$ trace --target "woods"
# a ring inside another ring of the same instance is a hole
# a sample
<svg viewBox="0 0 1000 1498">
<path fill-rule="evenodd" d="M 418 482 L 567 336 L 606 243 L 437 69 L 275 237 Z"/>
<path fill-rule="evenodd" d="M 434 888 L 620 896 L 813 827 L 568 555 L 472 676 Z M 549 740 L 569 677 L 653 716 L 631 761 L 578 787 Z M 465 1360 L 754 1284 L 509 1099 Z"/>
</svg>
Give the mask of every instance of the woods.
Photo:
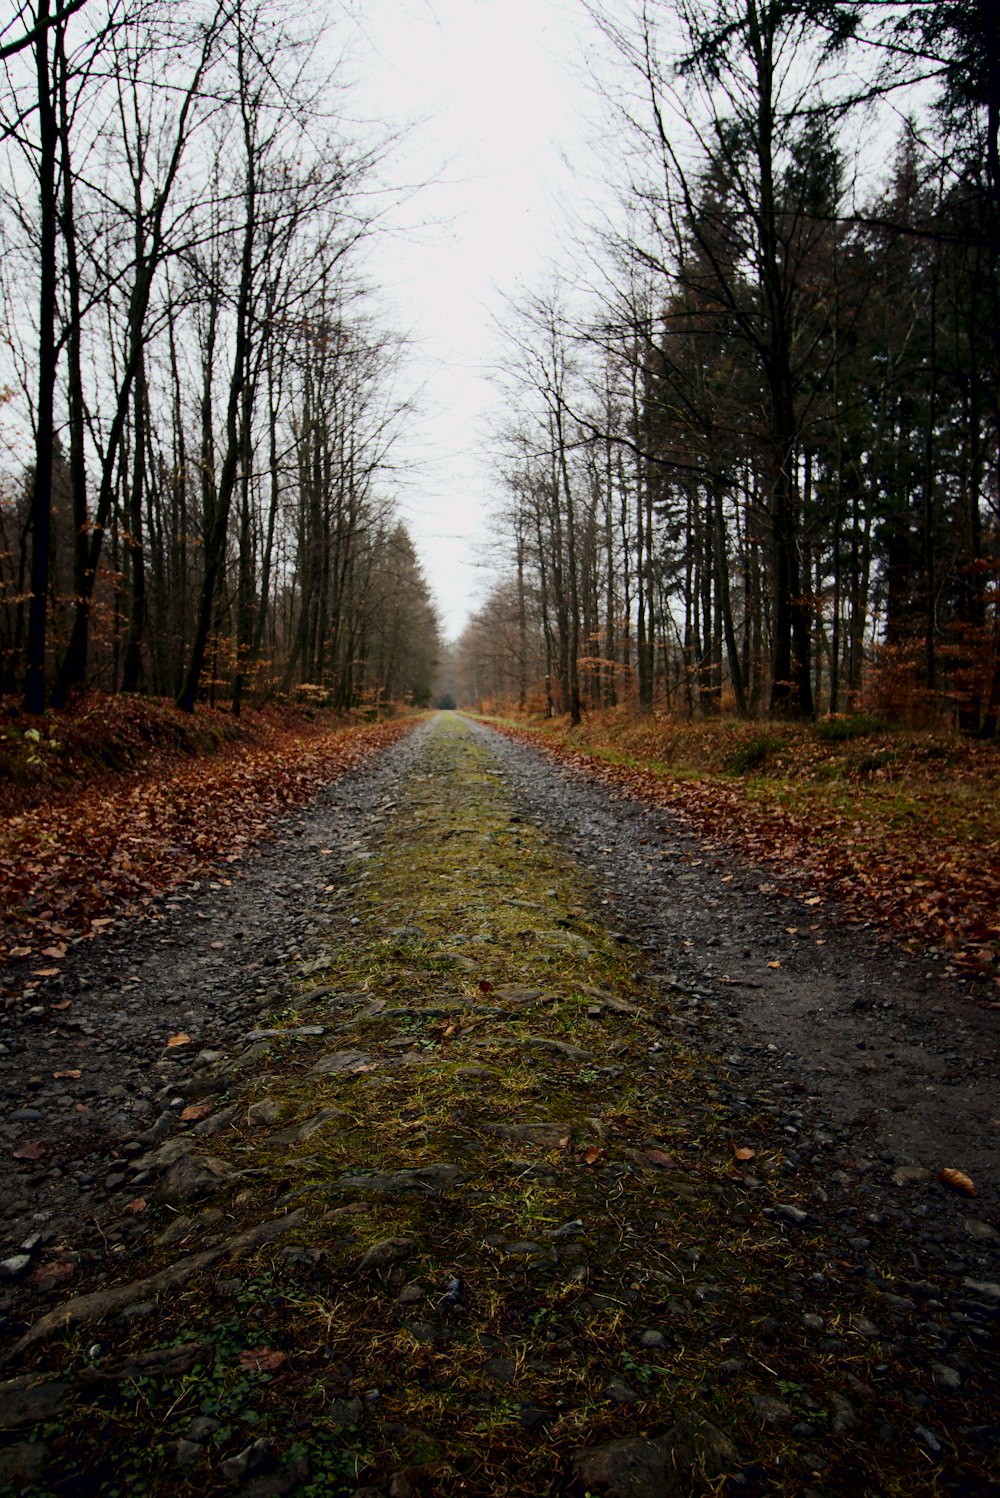
<svg viewBox="0 0 1000 1498">
<path fill-rule="evenodd" d="M 617 146 L 611 167 L 621 226 L 592 233 L 599 268 L 582 289 L 567 275 L 511 301 L 505 332 L 502 421 L 495 447 L 506 498 L 496 515 L 506 572 L 460 640 L 454 669 L 469 700 L 521 702 L 578 720 L 582 709 L 627 701 L 679 711 L 802 718 L 867 708 L 920 720 L 945 713 L 971 731 L 995 733 L 1000 689 L 998 506 L 998 307 L 1000 55 L 995 8 L 978 2 L 935 7 L 722 0 L 718 3 L 588 8 L 616 66 L 599 78 Z"/>
<path fill-rule="evenodd" d="M 59 6 L 42 0 L 22 7 L 3 34 L 3 133 L 4 460 L 0 496 L 0 692 L 23 693 L 29 713 L 60 704 L 83 685 L 172 697 L 190 711 L 202 696 L 233 704 L 300 689 L 340 707 L 380 700 L 427 700 L 438 643 L 433 604 L 389 483 L 389 454 L 408 411 L 398 380 L 401 340 L 381 324 L 365 281 L 363 253 L 387 201 L 378 173 L 392 144 L 390 133 L 346 126 L 338 37 L 323 33 L 294 0 L 98 0 Z"/>
</svg>

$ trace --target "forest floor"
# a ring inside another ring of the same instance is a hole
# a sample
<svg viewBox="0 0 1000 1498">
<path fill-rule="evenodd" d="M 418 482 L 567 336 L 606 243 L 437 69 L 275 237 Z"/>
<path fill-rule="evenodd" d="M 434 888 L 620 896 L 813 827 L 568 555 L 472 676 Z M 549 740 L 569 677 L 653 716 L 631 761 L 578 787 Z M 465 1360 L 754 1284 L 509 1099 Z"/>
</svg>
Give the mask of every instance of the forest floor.
<svg viewBox="0 0 1000 1498">
<path fill-rule="evenodd" d="M 133 1495 L 496 1494 L 980 1494 L 1000 1491 L 996 1397 L 1000 1311 L 1000 1185 L 995 1086 L 1000 1016 L 976 999 L 988 985 L 863 929 L 806 869 L 782 883 L 683 809 L 669 810 L 630 774 L 598 784 L 589 768 L 443 714 L 364 759 L 358 737 L 315 777 L 354 766 L 270 825 L 271 837 L 231 864 L 196 867 L 141 908 L 147 918 L 71 933 L 48 975 L 13 958 L 1 1055 L 4 1381 L 0 1385 L 0 1493 Z M 265 771 L 191 814 L 209 835 L 225 800 L 253 802 Z"/>
</svg>

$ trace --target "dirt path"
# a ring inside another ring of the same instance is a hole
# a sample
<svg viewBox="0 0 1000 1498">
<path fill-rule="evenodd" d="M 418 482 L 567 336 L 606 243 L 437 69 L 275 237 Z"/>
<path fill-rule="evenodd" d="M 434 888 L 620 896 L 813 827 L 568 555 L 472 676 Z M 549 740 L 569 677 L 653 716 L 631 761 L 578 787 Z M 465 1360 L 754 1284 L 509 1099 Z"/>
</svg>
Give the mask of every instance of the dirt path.
<svg viewBox="0 0 1000 1498">
<path fill-rule="evenodd" d="M 85 953 L 31 1013 L 14 1011 L 0 1066 L 5 1085 L 5 1383 L 0 1390 L 0 1492 L 48 1494 L 631 1494 L 695 1493 L 723 1474 L 727 1493 L 974 1493 L 995 1491 L 998 1268 L 996 1213 L 995 1030 L 911 965 L 757 888 L 751 870 L 727 870 L 659 818 L 562 775 L 518 746 L 443 714 L 371 766 L 334 784 L 228 887 L 217 880 L 172 897 L 157 923 Z M 942 1164 L 974 1174 L 981 1195 L 966 1199 L 936 1181 Z"/>
</svg>

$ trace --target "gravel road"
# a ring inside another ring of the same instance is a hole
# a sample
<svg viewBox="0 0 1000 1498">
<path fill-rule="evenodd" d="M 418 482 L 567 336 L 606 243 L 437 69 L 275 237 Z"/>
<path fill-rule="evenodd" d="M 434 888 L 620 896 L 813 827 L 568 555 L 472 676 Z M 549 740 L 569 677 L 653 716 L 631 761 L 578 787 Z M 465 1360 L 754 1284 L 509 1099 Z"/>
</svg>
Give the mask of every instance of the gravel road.
<svg viewBox="0 0 1000 1498">
<path fill-rule="evenodd" d="M 1000 1015 L 978 1003 L 968 987 L 939 979 L 935 963 L 887 945 L 871 930 L 848 925 L 813 892 L 778 880 L 691 836 L 680 821 L 604 790 L 482 725 L 476 725 L 523 817 L 554 837 L 581 867 L 581 882 L 621 941 L 640 949 L 647 963 L 646 984 L 675 1033 L 717 1070 L 732 1107 L 770 1115 L 790 1172 L 828 1167 L 840 1215 L 849 1217 L 861 1274 L 887 1245 L 904 1245 L 914 1283 L 933 1275 L 937 1287 L 924 1334 L 929 1355 L 950 1356 L 944 1376 L 961 1379 L 961 1339 L 968 1334 L 979 1349 L 994 1333 L 1000 1299 L 997 1061 Z M 426 723 L 370 764 L 339 779 L 241 864 L 170 894 L 146 921 L 72 948 L 60 974 L 7 1012 L 0 1047 L 0 1182 L 6 1209 L 0 1245 L 0 1316 L 12 1336 L 63 1291 L 43 1271 L 53 1261 L 70 1266 L 66 1273 L 117 1272 L 148 1231 L 126 1202 L 127 1163 L 172 1132 L 181 1106 L 170 1085 L 170 1037 L 184 1033 L 201 1052 L 231 1052 L 262 1015 L 283 1008 L 329 936 L 329 896 L 390 820 L 401 785 L 418 767 L 432 724 Z M 943 1167 L 964 1172 L 975 1182 L 975 1196 L 956 1192 L 937 1178 Z"/>
</svg>

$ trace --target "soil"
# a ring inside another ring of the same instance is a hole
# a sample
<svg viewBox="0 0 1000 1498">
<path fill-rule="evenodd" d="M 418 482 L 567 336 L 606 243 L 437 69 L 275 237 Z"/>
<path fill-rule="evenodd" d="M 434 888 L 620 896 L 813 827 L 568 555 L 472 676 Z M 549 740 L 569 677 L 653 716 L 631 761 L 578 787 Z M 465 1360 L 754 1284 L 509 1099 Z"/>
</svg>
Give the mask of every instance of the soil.
<svg viewBox="0 0 1000 1498">
<path fill-rule="evenodd" d="M 70 951 L 59 976 L 7 1012 L 0 1051 L 3 1322 L 8 1382 L 0 1388 L 0 1492 L 75 1493 L 628 1493 L 691 1492 L 725 1472 L 725 1492 L 997 1492 L 996 1333 L 1000 1317 L 999 1016 L 921 959 L 848 922 L 790 874 L 785 885 L 692 836 L 681 821 L 593 785 L 485 727 L 442 714 L 281 822 L 271 840 L 221 874 L 175 888 L 140 924 Z M 219 1390 L 235 1361 L 250 1377 L 253 1420 L 238 1429 Z M 343 1334 L 315 1332 L 320 1280 L 341 1310 Z M 323 1367 L 322 1444 L 302 1409 Z M 260 1356 L 281 1347 L 275 1367 L 302 1368 L 298 1394 Z M 217 1382 L 192 1394 L 199 1358 Z M 152 1422 L 121 1390 L 138 1382 Z M 167 1354 L 201 1347 L 178 1375 Z M 192 1300 L 171 1322 L 181 1285 Z"/>
</svg>

